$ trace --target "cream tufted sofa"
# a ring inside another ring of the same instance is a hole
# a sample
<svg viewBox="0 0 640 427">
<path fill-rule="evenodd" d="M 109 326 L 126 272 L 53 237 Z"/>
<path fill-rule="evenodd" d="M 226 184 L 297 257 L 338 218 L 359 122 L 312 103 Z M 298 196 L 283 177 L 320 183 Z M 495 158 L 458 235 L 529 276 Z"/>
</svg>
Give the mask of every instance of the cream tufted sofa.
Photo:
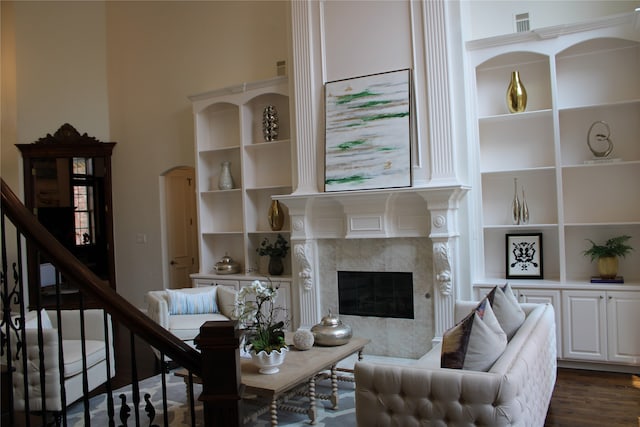
<svg viewBox="0 0 640 427">
<path fill-rule="evenodd" d="M 83 383 L 84 370 L 81 343 L 80 310 L 60 310 L 61 323 L 60 328 L 62 336 L 63 370 L 65 393 L 65 402 L 63 402 L 60 384 L 58 323 L 56 312 L 51 312 L 49 316 L 43 311 L 42 339 L 43 343 L 46 408 L 49 411 L 58 411 L 84 396 Z M 110 372 L 111 376 L 115 375 L 115 370 L 112 326 L 110 316 L 107 315 L 107 331 L 109 339 L 105 341 L 105 326 L 103 309 L 86 309 L 84 313 L 84 332 L 86 355 L 86 374 L 89 391 L 107 382 L 107 342 L 109 346 Z M 37 323 L 33 320 L 25 325 L 29 406 L 31 411 L 42 410 L 40 374 L 40 362 Z M 16 370 L 13 376 L 14 408 L 19 411 L 25 409 L 24 368 L 22 360 L 14 355 L 13 364 Z M 30 312 L 24 319 L 37 316 L 36 312 Z"/>
<path fill-rule="evenodd" d="M 527 318 L 509 342 L 505 351 L 490 369 L 486 372 L 440 368 L 440 358 L 441 344 L 437 345 L 414 364 L 409 366 L 399 366 L 365 362 L 357 362 L 355 368 L 357 425 L 363 427 L 386 426 L 543 426 L 554 387 L 557 372 L 555 322 L 553 307 L 547 304 L 521 304 Z M 458 321 L 468 314 L 478 302 L 466 302 L 456 302 L 455 316 Z"/>
</svg>

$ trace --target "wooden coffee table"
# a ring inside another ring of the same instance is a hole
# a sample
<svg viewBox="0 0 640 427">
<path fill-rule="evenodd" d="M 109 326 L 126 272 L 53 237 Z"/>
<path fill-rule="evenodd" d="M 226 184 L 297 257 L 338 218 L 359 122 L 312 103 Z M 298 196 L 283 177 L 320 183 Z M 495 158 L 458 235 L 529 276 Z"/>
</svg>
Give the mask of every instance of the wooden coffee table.
<svg viewBox="0 0 640 427">
<path fill-rule="evenodd" d="M 330 370 L 331 386 L 331 394 L 329 398 L 334 409 L 338 407 L 338 386 L 337 363 L 354 354 L 358 353 L 358 360 L 362 360 L 362 350 L 371 340 L 354 336 L 348 343 L 340 346 L 328 347 L 314 346 L 310 349 L 305 351 L 296 350 L 290 342 L 290 337 L 288 333 L 286 338 L 290 349 L 278 373 L 269 375 L 260 374 L 257 368 L 250 359 L 241 358 L 241 382 L 244 387 L 244 394 L 252 394 L 269 399 L 270 403 L 262 413 L 270 410 L 272 427 L 278 425 L 278 408 L 300 413 L 307 413 L 313 425 L 317 416 L 315 386 L 316 376 L 324 371 Z M 295 408 L 278 402 L 279 399 L 298 389 L 306 384 L 310 401 L 308 409 Z M 179 369 L 174 375 L 182 377 L 188 382 L 188 371 Z M 194 376 L 194 382 L 200 382 L 200 379 Z M 252 417 L 248 417 L 245 421 L 255 417 L 255 413 Z"/>
<path fill-rule="evenodd" d="M 316 375 L 326 370 L 331 370 L 331 400 L 333 408 L 337 408 L 338 400 L 337 372 L 336 367 L 337 363 L 357 352 L 358 360 L 362 359 L 362 350 L 371 341 L 365 338 L 353 337 L 349 342 L 341 346 L 327 347 L 314 346 L 310 349 L 305 351 L 296 350 L 294 346 L 290 344 L 290 349 L 278 373 L 270 375 L 258 374 L 258 368 L 248 359 L 241 359 L 241 382 L 245 387 L 245 392 L 269 398 L 270 400 L 271 426 L 277 426 L 277 420 L 278 398 L 306 383 L 308 386 L 310 404 L 307 412 L 312 424 L 315 424 L 316 414 L 316 401 L 315 385 Z M 284 407 L 291 410 L 294 408 Z"/>
</svg>

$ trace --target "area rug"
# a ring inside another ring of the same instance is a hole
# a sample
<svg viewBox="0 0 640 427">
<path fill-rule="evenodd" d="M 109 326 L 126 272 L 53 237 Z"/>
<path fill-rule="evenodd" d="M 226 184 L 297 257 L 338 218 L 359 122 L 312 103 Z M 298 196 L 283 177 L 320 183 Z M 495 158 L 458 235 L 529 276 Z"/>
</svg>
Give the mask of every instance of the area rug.
<svg viewBox="0 0 640 427">
<path fill-rule="evenodd" d="M 355 383 L 340 381 L 339 386 L 339 409 L 332 409 L 329 401 L 316 399 L 317 412 L 316 426 L 324 426 L 347 427 L 356 425 L 355 414 Z M 139 382 L 140 391 L 139 418 L 141 426 L 164 426 L 164 417 L 162 411 L 162 392 L 160 375 Z M 168 425 L 172 427 L 191 427 L 191 418 L 187 400 L 186 388 L 183 379 L 168 373 L 166 377 L 167 387 Z M 131 387 L 128 386 L 113 392 L 115 419 L 115 425 L 122 425 L 119 415 L 122 407 L 121 403 L 123 398 L 130 407 L 128 425 L 136 425 L 135 409 L 131 397 Z M 90 399 L 91 426 L 108 426 L 107 395 L 100 395 Z M 296 426 L 309 425 L 308 415 L 278 410 L 278 426 Z M 67 413 L 67 426 L 72 427 L 85 427 L 83 402 L 77 402 L 69 407 Z M 270 415 L 268 411 L 247 422 L 246 426 L 257 427 L 270 426 Z M 324 379 L 316 381 L 316 394 L 329 394 L 331 389 L 329 379 Z M 286 401 L 286 405 L 307 407 L 309 400 L 303 396 L 293 396 Z M 150 420 L 145 409 L 145 394 L 149 395 L 148 399 L 156 411 L 154 419 Z M 203 426 L 202 407 L 196 400 L 196 426 Z M 240 409 L 244 413 L 252 413 L 256 406 L 252 401 L 243 402 Z M 194 397 L 201 393 L 201 386 L 194 383 Z"/>
</svg>

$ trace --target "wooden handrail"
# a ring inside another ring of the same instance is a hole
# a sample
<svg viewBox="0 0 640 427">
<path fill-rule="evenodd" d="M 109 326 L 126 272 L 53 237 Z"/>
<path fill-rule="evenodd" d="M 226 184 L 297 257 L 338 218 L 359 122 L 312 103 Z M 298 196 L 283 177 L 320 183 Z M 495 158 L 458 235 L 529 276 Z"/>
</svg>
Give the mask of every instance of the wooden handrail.
<svg viewBox="0 0 640 427">
<path fill-rule="evenodd" d="M 142 337 L 152 346 L 164 353 L 177 363 L 197 375 L 201 374 L 202 366 L 200 353 L 192 348 L 177 337 L 156 323 L 140 310 L 114 291 L 109 285 L 94 274 L 90 269 L 80 262 L 54 237 L 47 230 L 23 204 L 6 183 L 0 178 L 2 199 L 1 204 L 3 212 L 11 221 L 19 232 L 36 245 L 52 262 L 63 275 L 67 277 L 86 294 L 91 296 L 100 302 L 100 306 L 117 321 L 123 324 L 134 333 Z"/>
</svg>

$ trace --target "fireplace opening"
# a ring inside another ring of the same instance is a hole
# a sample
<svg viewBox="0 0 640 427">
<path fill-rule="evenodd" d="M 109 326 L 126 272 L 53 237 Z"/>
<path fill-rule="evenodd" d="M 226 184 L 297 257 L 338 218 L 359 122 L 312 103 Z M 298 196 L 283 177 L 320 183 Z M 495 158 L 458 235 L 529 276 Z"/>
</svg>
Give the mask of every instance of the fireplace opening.
<svg viewBox="0 0 640 427">
<path fill-rule="evenodd" d="M 348 315 L 367 316 L 397 318 L 414 319 L 413 290 L 412 272 L 371 272 L 349 271 L 338 271 L 339 314 Z"/>
</svg>

